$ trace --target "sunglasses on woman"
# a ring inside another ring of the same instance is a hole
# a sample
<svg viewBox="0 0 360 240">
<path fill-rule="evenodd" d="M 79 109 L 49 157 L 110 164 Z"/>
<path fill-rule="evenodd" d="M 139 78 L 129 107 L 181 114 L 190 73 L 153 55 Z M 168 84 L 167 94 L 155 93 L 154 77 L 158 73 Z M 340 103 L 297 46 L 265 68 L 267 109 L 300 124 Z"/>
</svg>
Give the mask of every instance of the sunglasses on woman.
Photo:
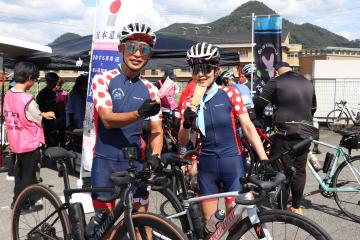
<svg viewBox="0 0 360 240">
<path fill-rule="evenodd" d="M 204 74 L 208 74 L 217 67 L 215 66 L 217 65 L 205 64 L 195 64 L 191 66 L 192 73 L 195 74 L 199 74 L 197 73 L 202 72 Z"/>
<path fill-rule="evenodd" d="M 138 50 L 140 51 L 141 55 L 145 56 L 149 56 L 150 55 L 152 51 L 152 47 L 146 44 L 135 42 L 125 42 L 124 44 L 126 51 L 131 53 L 132 54 L 136 54 L 134 53 Z"/>
</svg>

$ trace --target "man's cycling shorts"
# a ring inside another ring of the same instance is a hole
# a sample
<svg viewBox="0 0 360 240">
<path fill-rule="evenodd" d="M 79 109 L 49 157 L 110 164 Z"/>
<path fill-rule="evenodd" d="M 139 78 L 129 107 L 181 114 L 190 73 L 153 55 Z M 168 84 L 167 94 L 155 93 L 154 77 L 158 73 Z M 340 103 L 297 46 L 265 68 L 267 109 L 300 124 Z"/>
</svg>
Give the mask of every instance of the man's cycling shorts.
<svg viewBox="0 0 360 240">
<path fill-rule="evenodd" d="M 92 187 L 96 188 L 97 187 L 111 188 L 115 186 L 114 185 L 110 178 L 111 173 L 128 170 L 129 166 L 129 161 L 120 159 L 114 160 L 109 160 L 103 157 L 99 156 L 94 156 L 93 163 L 92 162 L 91 181 Z M 149 192 L 147 191 L 146 187 L 142 187 L 137 189 L 134 194 L 134 204 L 147 205 Z M 108 198 L 112 196 L 112 193 L 102 192 L 92 193 L 92 197 L 94 200 L 98 197 L 103 197 Z M 136 166 L 138 171 L 143 170 L 143 163 L 139 161 L 135 161 Z"/>
<path fill-rule="evenodd" d="M 221 189 L 224 192 L 237 191 L 241 191 L 242 187 L 239 180 L 240 177 L 244 176 L 244 171 L 243 160 L 242 156 L 220 157 L 222 156 L 200 156 L 199 160 L 198 173 L 198 179 L 200 190 L 200 195 L 207 195 L 219 193 Z M 222 189 L 219 187 L 222 186 Z"/>
</svg>

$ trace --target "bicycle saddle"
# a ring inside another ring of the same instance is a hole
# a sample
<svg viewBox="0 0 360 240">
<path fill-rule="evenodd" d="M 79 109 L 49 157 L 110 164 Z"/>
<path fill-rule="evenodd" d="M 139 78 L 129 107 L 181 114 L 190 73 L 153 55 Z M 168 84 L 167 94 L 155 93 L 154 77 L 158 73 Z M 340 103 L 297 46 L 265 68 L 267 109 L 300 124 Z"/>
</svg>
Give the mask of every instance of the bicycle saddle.
<svg viewBox="0 0 360 240">
<path fill-rule="evenodd" d="M 175 153 L 163 153 L 161 157 L 162 161 L 166 163 L 167 164 L 171 164 L 180 166 L 187 165 L 191 165 L 192 163 L 192 161 L 184 159 L 179 158 Z"/>
<path fill-rule="evenodd" d="M 64 158 L 68 159 L 71 158 L 75 158 L 78 156 L 73 152 L 72 152 L 60 147 L 50 147 L 46 149 L 44 153 L 45 156 L 50 159 Z"/>
<path fill-rule="evenodd" d="M 354 132 L 343 130 L 334 130 L 334 132 L 339 134 L 344 137 L 347 137 L 358 134 L 358 132 Z"/>
</svg>

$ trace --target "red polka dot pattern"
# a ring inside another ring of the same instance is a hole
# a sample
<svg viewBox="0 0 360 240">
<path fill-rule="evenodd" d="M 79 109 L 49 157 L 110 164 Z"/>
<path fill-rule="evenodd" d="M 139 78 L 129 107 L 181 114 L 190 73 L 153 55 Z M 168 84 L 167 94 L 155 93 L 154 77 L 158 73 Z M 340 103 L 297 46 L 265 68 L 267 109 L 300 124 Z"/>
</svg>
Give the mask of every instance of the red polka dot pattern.
<svg viewBox="0 0 360 240">
<path fill-rule="evenodd" d="M 111 75 L 107 75 L 106 77 L 108 80 L 112 80 L 113 77 Z"/>
<path fill-rule="evenodd" d="M 100 85 L 104 85 L 104 81 L 101 77 L 100 79 L 99 77 L 98 82 Z"/>
<path fill-rule="evenodd" d="M 93 91 L 96 90 L 96 83 L 93 83 L 92 86 Z"/>
<path fill-rule="evenodd" d="M 98 95 L 100 98 L 104 98 L 105 97 L 105 93 L 101 92 L 99 92 Z"/>
<path fill-rule="evenodd" d="M 247 112 L 246 108 L 245 107 L 240 94 L 235 88 L 227 86 L 228 87 L 220 87 L 220 89 L 226 92 L 230 100 L 230 101 L 234 108 L 235 113 L 239 116 L 240 115 Z"/>
<path fill-rule="evenodd" d="M 112 101 L 111 100 L 107 100 L 105 103 L 106 105 L 111 107 L 112 105 Z"/>
</svg>

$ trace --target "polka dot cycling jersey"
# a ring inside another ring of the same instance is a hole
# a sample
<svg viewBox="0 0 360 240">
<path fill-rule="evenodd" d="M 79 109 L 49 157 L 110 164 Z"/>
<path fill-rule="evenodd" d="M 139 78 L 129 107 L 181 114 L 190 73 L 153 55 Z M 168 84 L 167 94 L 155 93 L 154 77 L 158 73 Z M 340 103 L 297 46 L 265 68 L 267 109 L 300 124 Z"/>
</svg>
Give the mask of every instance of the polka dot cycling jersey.
<svg viewBox="0 0 360 240">
<path fill-rule="evenodd" d="M 237 90 L 231 87 L 225 87 L 221 86 L 216 94 L 209 101 L 205 103 L 204 114 L 206 137 L 202 136 L 201 155 L 204 156 L 233 156 L 241 154 L 241 143 L 237 133 L 237 128 L 239 127 L 238 118 L 241 114 L 247 113 L 247 111 L 240 94 Z M 182 120 L 183 122 L 183 114 L 185 110 L 191 103 L 191 97 L 183 103 L 181 108 Z"/>
<path fill-rule="evenodd" d="M 121 149 L 125 147 L 134 146 L 138 147 L 138 157 L 142 156 L 142 142 L 141 137 L 143 122 L 143 120 L 136 121 L 121 128 L 116 128 L 106 129 L 99 117 L 98 113 L 101 109 L 106 108 L 112 109 L 113 113 L 119 113 L 136 111 L 146 99 L 155 99 L 158 89 L 151 83 L 140 76 L 130 79 L 117 69 L 106 72 L 97 74 L 93 79 L 92 85 L 94 108 L 94 119 L 96 131 L 96 137 L 95 154 L 99 156 L 105 157 L 110 160 L 122 159 L 122 153 Z M 156 121 L 161 120 L 161 113 L 159 112 L 158 114 L 149 118 L 150 121 Z"/>
</svg>

